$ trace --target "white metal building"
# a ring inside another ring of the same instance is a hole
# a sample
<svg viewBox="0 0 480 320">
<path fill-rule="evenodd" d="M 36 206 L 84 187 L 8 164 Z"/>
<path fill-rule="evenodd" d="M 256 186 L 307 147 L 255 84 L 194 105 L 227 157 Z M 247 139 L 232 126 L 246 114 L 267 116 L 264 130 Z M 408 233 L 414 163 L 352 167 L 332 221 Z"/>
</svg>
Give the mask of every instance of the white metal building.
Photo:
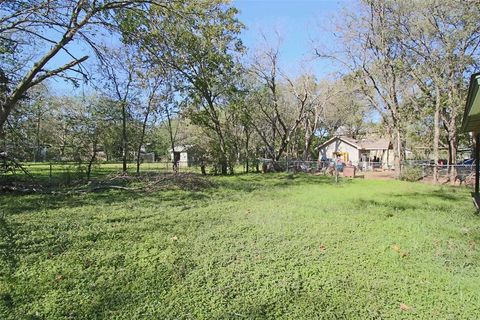
<svg viewBox="0 0 480 320">
<path fill-rule="evenodd" d="M 169 151 L 170 155 L 170 159 L 178 162 L 179 167 L 187 167 L 189 164 L 188 149 L 192 146 L 185 145 L 181 145 L 179 146 L 175 146 L 173 151 L 171 148 Z"/>
</svg>

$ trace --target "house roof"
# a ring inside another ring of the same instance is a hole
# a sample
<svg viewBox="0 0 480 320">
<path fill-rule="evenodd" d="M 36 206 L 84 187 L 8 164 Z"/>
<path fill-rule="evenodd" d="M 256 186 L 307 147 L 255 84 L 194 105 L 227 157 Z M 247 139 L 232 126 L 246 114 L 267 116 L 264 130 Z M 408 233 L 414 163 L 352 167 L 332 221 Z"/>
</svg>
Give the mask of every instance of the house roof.
<svg viewBox="0 0 480 320">
<path fill-rule="evenodd" d="M 180 145 L 173 147 L 175 148 L 175 152 L 184 152 L 189 151 L 187 150 L 193 146 L 190 145 Z M 169 149 L 170 154 L 172 151 L 172 149 Z"/>
<path fill-rule="evenodd" d="M 386 139 L 364 139 L 358 140 L 350 137 L 340 136 L 335 136 L 325 142 L 316 148 L 320 149 L 330 144 L 337 139 L 351 145 L 356 148 L 360 150 L 388 150 L 390 147 L 390 140 Z"/>
<path fill-rule="evenodd" d="M 322 144 L 317 147 L 317 149 L 320 149 L 330 144 L 334 141 L 338 139 L 357 148 L 358 149 L 360 149 L 360 147 L 355 139 L 343 136 L 334 136 Z"/>
<path fill-rule="evenodd" d="M 476 131 L 480 131 L 480 98 L 479 89 L 480 73 L 476 73 L 471 76 L 466 104 L 464 114 L 462 126 L 463 131 L 467 132 Z"/>
<path fill-rule="evenodd" d="M 359 143 L 361 147 L 361 149 L 368 150 L 388 150 L 390 146 L 390 140 L 386 139 L 364 139 L 359 141 Z"/>
</svg>

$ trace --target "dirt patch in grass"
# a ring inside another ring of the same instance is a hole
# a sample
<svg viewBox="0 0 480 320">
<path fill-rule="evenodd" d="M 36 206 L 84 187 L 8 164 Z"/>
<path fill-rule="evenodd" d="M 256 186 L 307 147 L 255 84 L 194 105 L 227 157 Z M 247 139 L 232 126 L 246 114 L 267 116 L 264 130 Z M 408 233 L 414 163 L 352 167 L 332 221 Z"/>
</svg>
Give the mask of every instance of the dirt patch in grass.
<svg viewBox="0 0 480 320">
<path fill-rule="evenodd" d="M 369 171 L 363 173 L 365 179 L 387 180 L 390 180 L 395 179 L 395 175 L 394 171 Z"/>
</svg>

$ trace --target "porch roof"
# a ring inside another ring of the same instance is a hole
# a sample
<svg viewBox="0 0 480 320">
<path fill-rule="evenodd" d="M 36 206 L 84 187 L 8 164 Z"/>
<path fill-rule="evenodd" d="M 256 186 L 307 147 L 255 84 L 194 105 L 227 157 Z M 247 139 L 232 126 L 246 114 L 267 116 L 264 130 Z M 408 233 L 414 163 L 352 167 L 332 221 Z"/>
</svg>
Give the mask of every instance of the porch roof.
<svg viewBox="0 0 480 320">
<path fill-rule="evenodd" d="M 480 73 L 476 73 L 471 76 L 467 99 L 464 114 L 462 126 L 463 131 L 467 132 L 476 131 L 480 131 L 480 98 L 479 89 Z"/>
</svg>

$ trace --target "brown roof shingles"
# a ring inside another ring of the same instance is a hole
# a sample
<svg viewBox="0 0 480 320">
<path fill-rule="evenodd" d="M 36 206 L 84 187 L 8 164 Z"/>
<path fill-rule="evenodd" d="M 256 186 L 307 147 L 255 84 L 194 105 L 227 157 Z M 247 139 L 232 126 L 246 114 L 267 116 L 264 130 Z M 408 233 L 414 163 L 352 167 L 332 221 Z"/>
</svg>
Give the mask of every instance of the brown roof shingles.
<svg viewBox="0 0 480 320">
<path fill-rule="evenodd" d="M 375 140 L 369 139 L 365 139 L 358 141 L 358 143 L 361 147 L 361 149 L 370 150 L 385 150 L 389 149 L 390 143 L 391 142 L 387 139 L 379 139 Z"/>
</svg>

